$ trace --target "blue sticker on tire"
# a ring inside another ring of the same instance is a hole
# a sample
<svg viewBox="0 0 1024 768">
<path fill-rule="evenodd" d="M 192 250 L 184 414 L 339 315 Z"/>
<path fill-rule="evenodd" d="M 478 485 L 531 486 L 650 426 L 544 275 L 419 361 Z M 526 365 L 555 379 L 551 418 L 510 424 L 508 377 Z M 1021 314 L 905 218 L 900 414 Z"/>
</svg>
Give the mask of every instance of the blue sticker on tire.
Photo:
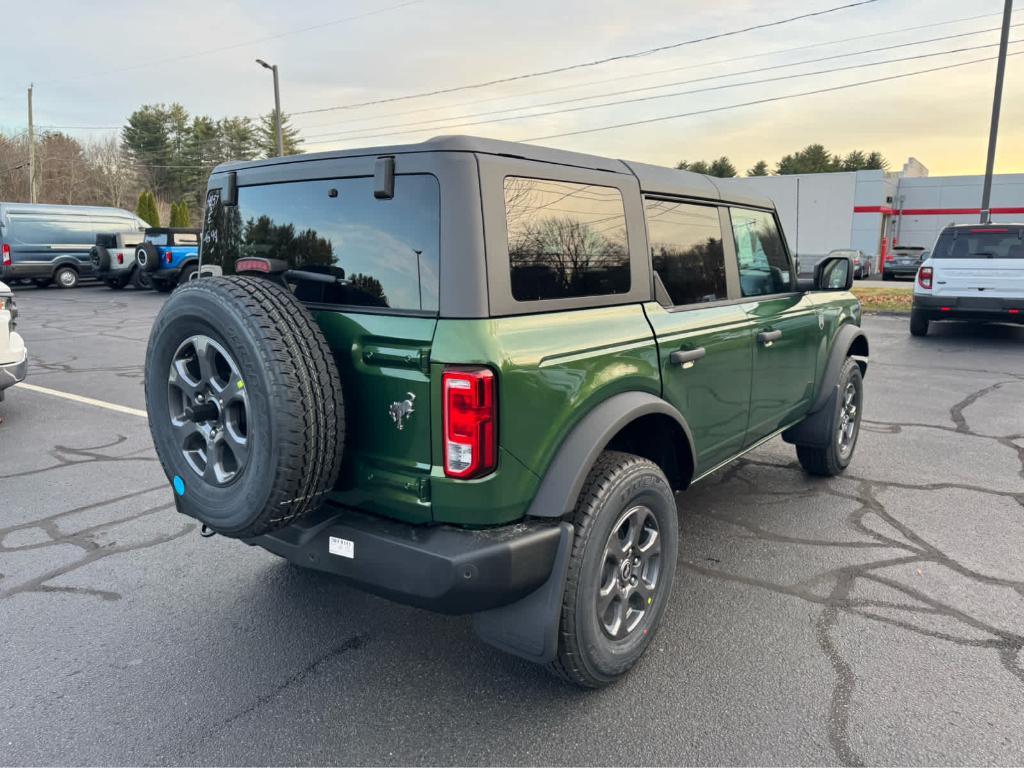
<svg viewBox="0 0 1024 768">
<path fill-rule="evenodd" d="M 175 475 L 172 481 L 172 485 L 175 491 L 179 497 L 183 497 L 185 492 L 185 484 L 183 480 L 179 475 Z"/>
</svg>

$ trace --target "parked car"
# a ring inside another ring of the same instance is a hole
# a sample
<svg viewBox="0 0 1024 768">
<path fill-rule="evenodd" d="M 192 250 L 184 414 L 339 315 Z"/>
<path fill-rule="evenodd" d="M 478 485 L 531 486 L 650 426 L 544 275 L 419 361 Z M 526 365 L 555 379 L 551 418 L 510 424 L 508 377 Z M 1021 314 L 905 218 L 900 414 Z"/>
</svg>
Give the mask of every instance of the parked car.
<svg viewBox="0 0 1024 768">
<path fill-rule="evenodd" d="M 894 246 L 891 252 L 884 257 L 882 268 L 882 280 L 891 280 L 898 277 L 913 278 L 924 259 L 925 249 L 920 246 Z"/>
<path fill-rule="evenodd" d="M 97 234 L 129 230 L 142 231 L 146 225 L 135 214 L 116 208 L 83 206 L 0 203 L 0 281 L 29 280 L 42 288 L 53 283 L 62 288 L 74 288 L 81 278 L 93 276 L 94 268 L 89 251 L 95 243 Z"/>
<path fill-rule="evenodd" d="M 167 292 L 188 281 L 197 270 L 199 261 L 198 256 L 200 230 L 187 228 L 150 228 L 145 231 L 143 242 L 136 248 L 136 259 L 139 269 L 146 273 L 154 288 L 160 291 Z"/>
<path fill-rule="evenodd" d="M 796 446 L 797 458 L 810 475 L 837 476 L 852 460 L 861 421 L 868 350 L 848 257 L 824 259 L 810 280 L 798 281 L 772 201 L 719 191 L 707 176 L 522 144 L 445 136 L 417 145 L 335 152 L 219 166 L 209 179 L 200 276 L 172 293 L 153 324 L 144 368 L 150 429 L 178 511 L 200 521 L 207 531 L 238 539 L 398 601 L 447 613 L 472 614 L 474 628 L 486 642 L 539 663 L 580 686 L 604 686 L 627 672 L 648 647 L 668 605 L 676 572 L 679 533 L 676 494 L 777 434 Z"/>
<path fill-rule="evenodd" d="M 4 399 L 6 389 L 23 380 L 26 376 L 28 360 L 26 347 L 20 335 L 15 332 L 18 314 L 13 292 L 6 284 L 0 282 L 0 402 Z"/>
<path fill-rule="evenodd" d="M 130 284 L 139 289 L 152 289 L 152 281 L 149 273 L 139 267 L 136 258 L 136 250 L 144 238 L 144 233 L 136 230 L 125 232 L 97 234 L 96 243 L 90 251 L 90 257 L 96 278 L 111 288 L 120 289 Z"/>
<path fill-rule="evenodd" d="M 870 279 L 872 272 L 872 266 L 871 259 L 858 249 L 834 249 L 828 253 L 828 257 L 847 257 L 851 259 L 853 266 L 855 279 Z"/>
<path fill-rule="evenodd" d="M 927 336 L 931 321 L 964 320 L 1011 323 L 1024 323 L 1024 224 L 988 224 L 984 225 L 951 225 L 941 232 L 929 257 L 918 270 L 914 291 L 909 331 L 916 336 Z"/>
</svg>

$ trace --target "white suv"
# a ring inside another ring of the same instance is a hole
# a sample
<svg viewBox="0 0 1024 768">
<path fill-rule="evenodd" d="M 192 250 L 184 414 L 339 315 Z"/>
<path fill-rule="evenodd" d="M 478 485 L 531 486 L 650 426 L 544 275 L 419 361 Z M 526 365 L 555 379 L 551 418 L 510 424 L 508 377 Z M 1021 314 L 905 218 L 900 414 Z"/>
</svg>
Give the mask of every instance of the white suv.
<svg viewBox="0 0 1024 768">
<path fill-rule="evenodd" d="M 926 336 L 931 320 L 968 320 L 994 322 L 1024 323 L 1024 224 L 950 225 L 940 234 L 930 255 L 919 267 L 915 284 L 909 332 L 916 336 Z"/>
<path fill-rule="evenodd" d="M 3 400 L 5 390 L 9 387 L 25 378 L 27 367 L 27 351 L 20 335 L 14 331 L 16 324 L 17 310 L 12 291 L 6 284 L 0 282 L 0 400 Z"/>
</svg>

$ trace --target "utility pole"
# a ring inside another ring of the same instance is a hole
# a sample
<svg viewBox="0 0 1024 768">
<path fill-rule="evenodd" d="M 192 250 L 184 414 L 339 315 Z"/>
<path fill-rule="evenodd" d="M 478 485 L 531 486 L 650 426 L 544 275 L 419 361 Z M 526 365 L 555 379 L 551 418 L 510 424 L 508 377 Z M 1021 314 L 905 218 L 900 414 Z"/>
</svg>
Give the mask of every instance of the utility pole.
<svg viewBox="0 0 1024 768">
<path fill-rule="evenodd" d="M 986 169 L 981 206 L 980 220 L 982 224 L 990 223 L 991 218 L 990 206 L 991 190 L 999 123 L 1001 102 L 1006 63 L 1009 32 L 1013 0 L 1005 0 L 995 84 Z"/>
<path fill-rule="evenodd" d="M 274 88 L 275 108 L 276 139 L 278 156 L 284 156 L 282 117 L 280 102 L 278 69 L 277 65 L 271 65 L 259 58 L 255 61 L 263 67 L 272 71 Z"/>
<path fill-rule="evenodd" d="M 27 94 L 28 98 L 28 137 L 29 149 L 28 172 L 29 196 L 29 202 L 33 204 L 36 203 L 35 185 L 35 149 L 34 134 L 33 111 L 33 84 L 30 84 Z"/>
</svg>

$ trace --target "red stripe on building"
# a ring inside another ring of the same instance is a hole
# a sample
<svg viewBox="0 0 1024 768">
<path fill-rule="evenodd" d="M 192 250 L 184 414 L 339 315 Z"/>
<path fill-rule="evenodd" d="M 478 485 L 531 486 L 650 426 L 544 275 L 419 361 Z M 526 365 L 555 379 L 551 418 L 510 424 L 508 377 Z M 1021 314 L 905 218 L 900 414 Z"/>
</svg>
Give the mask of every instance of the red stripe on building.
<svg viewBox="0 0 1024 768">
<path fill-rule="evenodd" d="M 905 209 L 901 211 L 885 206 L 854 206 L 853 213 L 899 215 L 910 216 L 947 215 L 980 215 L 980 208 L 939 208 Z M 1024 214 L 1024 207 L 997 207 L 990 210 L 993 215 L 1002 214 Z"/>
</svg>

